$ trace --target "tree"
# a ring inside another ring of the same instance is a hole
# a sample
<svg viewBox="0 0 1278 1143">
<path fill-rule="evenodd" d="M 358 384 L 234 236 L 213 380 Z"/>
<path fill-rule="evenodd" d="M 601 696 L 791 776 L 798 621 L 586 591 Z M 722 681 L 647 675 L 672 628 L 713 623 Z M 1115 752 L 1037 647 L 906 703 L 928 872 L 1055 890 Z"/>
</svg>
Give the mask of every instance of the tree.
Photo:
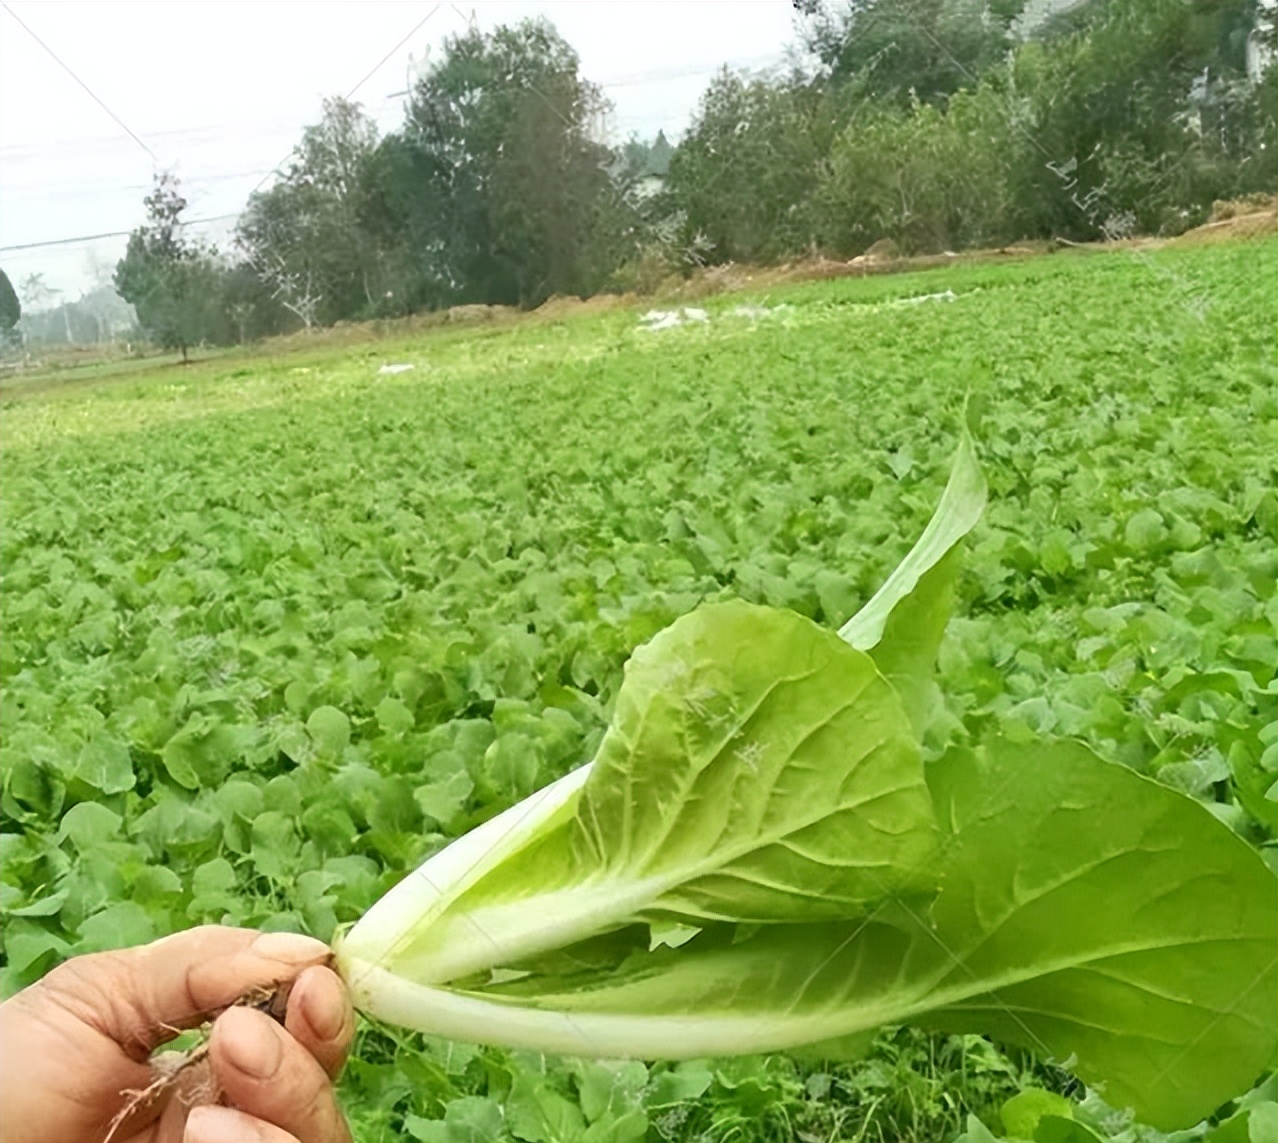
<svg viewBox="0 0 1278 1143">
<path fill-rule="evenodd" d="M 597 289 L 634 235 L 608 171 L 614 156 L 595 138 L 606 106 L 599 89 L 580 77 L 576 53 L 545 20 L 527 21 L 485 34 L 474 28 L 447 41 L 443 57 L 414 86 L 404 131 L 388 139 L 381 155 L 386 216 L 411 243 L 415 297 L 432 304 L 479 302 L 534 305 L 553 293 L 586 293 Z"/>
<path fill-rule="evenodd" d="M 834 142 L 823 170 L 813 207 L 823 246 L 843 255 L 860 253 L 879 239 L 891 238 L 906 255 L 1002 243 L 1024 232 L 1015 194 L 1017 172 L 1030 162 L 1027 143 L 1012 127 L 1005 97 L 986 82 L 973 91 L 956 91 L 944 110 L 921 102 L 904 111 L 889 103 L 866 105 Z"/>
<path fill-rule="evenodd" d="M 1273 132 L 1273 120 L 1246 86 L 1247 39 L 1254 22 L 1255 0 L 1091 0 L 1043 25 L 1016 54 L 1011 69 L 1011 81 L 1026 103 L 1025 129 L 1044 160 L 1027 168 L 1033 184 L 1023 196 L 1037 205 L 1038 231 L 1087 238 L 1128 226 L 1148 233 L 1169 224 L 1183 227 L 1204 216 L 1213 199 L 1264 186 L 1274 169 L 1265 131 Z"/>
<path fill-rule="evenodd" d="M 0 342 L 13 343 L 21 340 L 16 328 L 21 315 L 21 306 L 17 295 L 7 274 L 0 268 Z"/>
<path fill-rule="evenodd" d="M 305 129 L 303 137 L 281 179 L 267 191 L 253 195 L 237 229 L 237 240 L 249 263 L 284 306 L 308 326 L 353 318 L 376 309 L 388 286 L 382 250 L 366 222 L 374 198 L 371 186 L 372 160 L 378 144 L 376 127 L 357 104 L 341 99 L 324 100 L 322 122 Z"/>
<path fill-rule="evenodd" d="M 830 82 L 837 86 L 852 85 L 863 97 L 907 107 L 913 100 L 942 105 L 957 89 L 974 87 L 984 73 L 1003 62 L 1016 41 L 1014 27 L 1025 6 L 1025 0 L 855 0 L 836 16 L 813 4 L 800 9 L 808 48 L 825 64 Z"/>
<path fill-rule="evenodd" d="M 211 340 L 218 320 L 219 268 L 215 260 L 215 251 L 183 235 L 181 217 L 188 203 L 180 193 L 177 177 L 168 171 L 157 174 L 152 192 L 145 200 L 148 222 L 131 233 L 125 255 L 117 265 L 113 280 L 118 294 L 135 307 L 141 328 L 162 347 L 180 350 L 184 362 L 188 361 L 190 347 L 204 340 Z"/>
<path fill-rule="evenodd" d="M 672 204 L 683 215 L 686 245 L 706 244 L 714 260 L 764 261 L 806 250 L 815 238 L 808 211 L 809 197 L 842 119 L 839 104 L 829 91 L 796 78 L 779 81 L 746 78 L 725 69 L 714 79 L 701 100 L 692 125 L 671 158 L 667 183 Z"/>
</svg>

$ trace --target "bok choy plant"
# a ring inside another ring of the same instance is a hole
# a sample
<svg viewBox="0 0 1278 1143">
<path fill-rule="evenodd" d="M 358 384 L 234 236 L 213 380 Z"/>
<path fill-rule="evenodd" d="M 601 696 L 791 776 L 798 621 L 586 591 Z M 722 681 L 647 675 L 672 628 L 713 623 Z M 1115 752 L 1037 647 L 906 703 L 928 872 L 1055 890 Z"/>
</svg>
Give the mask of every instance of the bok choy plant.
<svg viewBox="0 0 1278 1143">
<path fill-rule="evenodd" d="M 963 443 L 939 507 L 922 537 L 871 602 L 836 634 L 790 612 L 735 602 L 708 604 L 677 621 L 633 654 L 598 758 L 484 824 L 421 865 L 337 942 L 337 961 L 359 1007 L 374 1018 L 453 1038 L 595 1057 L 675 1058 L 794 1049 L 847 1055 L 885 1023 L 983 1033 L 1066 1064 L 1113 1103 L 1164 1130 L 1189 1126 L 1247 1087 L 1278 1055 L 1278 882 L 1255 851 L 1197 802 L 1069 742 L 984 741 L 924 763 L 919 739 L 939 698 L 932 669 L 953 601 L 961 541 L 981 516 L 986 489 L 969 443 Z"/>
</svg>

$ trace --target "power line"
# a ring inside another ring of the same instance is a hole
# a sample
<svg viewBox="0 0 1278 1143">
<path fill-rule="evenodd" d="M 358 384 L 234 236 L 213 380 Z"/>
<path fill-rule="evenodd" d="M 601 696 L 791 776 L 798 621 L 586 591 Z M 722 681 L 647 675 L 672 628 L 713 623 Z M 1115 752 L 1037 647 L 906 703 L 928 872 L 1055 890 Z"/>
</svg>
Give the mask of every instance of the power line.
<svg viewBox="0 0 1278 1143">
<path fill-rule="evenodd" d="M 670 80 L 707 74 L 716 69 L 707 66 L 692 68 L 667 68 L 627 74 L 597 85 L 604 90 L 640 83 Z M 88 87 L 16 14 L 5 0 L 0 0 L 0 4 L 72 77 L 150 156 L 158 162 L 153 151 L 112 112 Z M 351 99 L 439 11 L 443 3 L 437 3 L 350 89 L 345 98 Z M 128 236 L 132 230 L 119 230 L 52 240 L 0 246 L 0 252 L 6 253 L 55 247 Z M 197 184 L 260 175 L 261 179 L 250 193 L 255 193 L 278 168 L 277 164 L 268 170 L 245 171 L 241 173 L 195 177 L 188 181 Z M 219 131 L 218 124 L 203 127 L 179 129 L 161 133 L 178 136 Z M 206 224 L 238 218 L 238 213 L 189 220 L 181 225 Z M 729 61 L 727 66 L 747 66 L 763 61 L 766 57 L 753 57 L 747 60 Z M 534 91 L 556 114 L 563 115 L 542 92 L 534 87 Z M 468 18 L 453 5 L 463 18 Z"/>
<path fill-rule="evenodd" d="M 410 40 L 425 23 L 431 19 L 442 5 L 438 2 L 396 45 L 387 52 L 383 57 L 351 90 L 345 98 L 349 100 L 390 60 L 392 56 Z"/>
<path fill-rule="evenodd" d="M 122 230 L 30 243 L 0 246 L 0 253 L 19 251 L 67 245 L 118 237 L 126 237 L 134 232 L 130 230 Z M 186 220 L 179 224 L 185 226 L 214 223 L 239 218 L 239 212 Z"/>
<path fill-rule="evenodd" d="M 153 150 L 117 115 L 105 103 L 34 31 L 17 15 L 5 0 L 0 0 L 0 5 L 87 94 L 159 165 L 160 160 Z"/>
<path fill-rule="evenodd" d="M 395 44 L 379 61 L 350 91 L 345 97 L 349 102 L 363 85 L 377 73 L 393 55 L 417 33 L 438 11 L 442 4 L 437 2 L 434 7 L 414 25 L 412 29 Z M 260 190 L 272 173 L 275 173 L 296 148 L 292 148 L 270 172 L 266 172 L 250 193 L 250 197 Z"/>
<path fill-rule="evenodd" d="M 0 253 L 5 253 L 54 247 L 128 236 L 132 230 L 121 230 L 38 242 L 0 246 Z M 349 92 L 345 98 L 351 99 L 386 63 L 407 42 L 432 18 L 442 5 L 438 3 L 415 24 Z M 64 64 L 16 15 L 5 0 L 0 0 L 0 5 L 22 25 L 28 32 L 107 112 L 158 163 L 158 159 L 146 144 L 136 135 Z M 185 221 L 182 225 L 205 224 L 239 218 L 239 212 Z M 255 193 L 278 167 L 278 165 L 262 173 L 262 177 L 251 193 Z M 260 172 L 244 172 L 250 174 Z"/>
</svg>

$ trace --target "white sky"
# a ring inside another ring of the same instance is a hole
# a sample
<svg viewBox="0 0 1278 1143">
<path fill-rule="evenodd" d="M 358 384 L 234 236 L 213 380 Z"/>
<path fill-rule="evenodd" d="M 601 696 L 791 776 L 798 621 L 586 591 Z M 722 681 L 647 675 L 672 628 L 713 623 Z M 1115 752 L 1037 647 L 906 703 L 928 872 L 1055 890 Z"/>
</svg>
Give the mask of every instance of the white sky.
<svg viewBox="0 0 1278 1143">
<path fill-rule="evenodd" d="M 131 229 L 143 221 L 143 199 L 157 164 L 15 20 L 15 14 L 183 181 L 192 219 L 235 214 L 255 186 L 287 157 L 305 125 L 318 121 L 322 97 L 348 93 L 391 52 L 356 95 L 384 132 L 399 127 L 411 61 L 438 54 L 443 38 L 464 29 L 472 16 L 482 29 L 544 14 L 580 55 L 583 76 L 601 85 L 616 108 L 611 125 L 614 138 L 682 133 L 708 80 L 722 64 L 757 69 L 777 64 L 795 40 L 791 0 L 484 0 L 455 4 L 416 0 L 135 0 L 0 0 L 0 248 Z M 0 252 L 0 262 L 16 286 L 33 271 L 71 299 L 109 275 L 125 245 L 123 236 L 86 243 Z M 229 220 L 204 228 L 215 240 L 228 234 Z M 425 17 L 425 23 L 397 50 L 391 50 Z"/>
</svg>

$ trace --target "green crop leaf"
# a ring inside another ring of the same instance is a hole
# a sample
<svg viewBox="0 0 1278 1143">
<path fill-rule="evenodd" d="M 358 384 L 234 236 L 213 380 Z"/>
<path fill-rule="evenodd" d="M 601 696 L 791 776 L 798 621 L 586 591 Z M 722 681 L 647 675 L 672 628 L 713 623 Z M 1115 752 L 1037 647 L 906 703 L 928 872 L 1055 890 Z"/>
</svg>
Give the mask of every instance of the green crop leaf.
<svg viewBox="0 0 1278 1143">
<path fill-rule="evenodd" d="M 1254 851 L 1196 802 L 1072 745 L 997 746 L 983 752 L 953 752 L 929 774 L 946 839 L 939 865 L 942 888 L 928 912 L 898 894 L 858 920 L 838 919 L 818 900 L 807 921 L 786 907 L 765 918 L 755 882 L 741 882 L 742 925 L 702 917 L 702 931 L 681 946 L 637 951 L 623 924 L 644 910 L 596 914 L 609 938 L 583 935 L 558 958 L 529 956 L 531 941 L 513 949 L 503 974 L 477 975 L 475 958 L 458 966 L 472 975 L 447 988 L 439 968 L 450 950 L 402 932 L 380 953 L 357 926 L 340 953 L 360 1004 L 373 1013 L 434 1032 L 588 1055 L 674 1057 L 789 1048 L 889 1023 L 914 1022 L 949 1031 L 978 1031 L 1074 1064 L 1080 1077 L 1104 1087 L 1107 1099 L 1163 1129 L 1191 1125 L 1251 1082 L 1278 1050 L 1272 1016 L 1278 997 L 1278 883 Z M 546 821 L 560 837 L 579 831 L 586 785 L 572 817 L 556 823 L 566 804 L 522 808 L 535 836 Z M 525 848 L 504 872 L 523 891 L 554 851 L 544 843 Z M 492 922 L 507 917 L 474 906 L 465 914 L 488 932 L 490 950 L 508 935 Z M 548 912 L 540 928 L 563 943 L 564 927 Z M 718 917 L 726 913 L 727 893 L 715 896 Z M 625 887 L 605 882 L 610 903 Z M 691 916 L 686 900 L 672 911 Z M 615 821 L 610 836 L 625 838 Z"/>
<path fill-rule="evenodd" d="M 1120 767 L 1103 762 L 1079 745 L 1035 743 L 1022 748 L 1000 743 L 979 754 L 952 753 L 930 772 L 940 820 L 953 839 L 933 917 L 935 935 L 952 961 L 938 990 L 988 985 L 930 1019 L 938 1027 L 984 1032 L 1062 1060 L 1078 1057 L 1078 1075 L 1104 1086 L 1110 1104 L 1133 1107 L 1148 1122 L 1164 1128 L 1190 1125 L 1250 1083 L 1278 1052 L 1278 951 L 1278 883 L 1255 851 L 1191 799 Z"/>
<path fill-rule="evenodd" d="M 1072 1118 L 1072 1104 L 1061 1095 L 1038 1088 L 1026 1088 L 1005 1102 L 999 1111 L 1005 1132 L 1010 1136 L 1017 1139 L 1032 1140 L 1040 1119 L 1051 1115 Z"/>
<path fill-rule="evenodd" d="M 411 710 L 399 699 L 389 696 L 379 702 L 374 712 L 379 726 L 385 733 L 395 735 L 405 733 L 413 728 L 414 718 Z"/>
<path fill-rule="evenodd" d="M 923 774 L 916 737 L 927 720 L 933 663 L 950 614 L 961 540 L 980 517 L 986 487 L 965 440 L 936 514 L 901 566 L 838 638 L 790 612 L 734 602 L 708 605 L 679 619 L 632 655 L 598 758 L 469 833 L 395 888 L 338 944 L 338 962 L 360 1007 L 374 1016 L 436 1034 L 594 1057 L 671 1059 L 816 1047 L 828 1055 L 885 1024 L 914 1023 L 946 1031 L 983 1033 L 1069 1064 L 1111 1102 L 1164 1129 L 1191 1125 L 1249 1084 L 1278 1052 L 1278 882 L 1255 851 L 1194 800 L 1071 744 L 1044 743 L 1035 732 L 1052 706 L 1031 696 L 1005 718 L 1010 735 L 981 750 L 952 750 Z M 1088 1137 L 1057 1102 L 1035 1106 L 1008 1104 L 1010 1131 L 1059 1143 Z M 533 742 L 511 724 L 497 743 Z M 493 719 L 524 718 L 508 703 Z"/>
<path fill-rule="evenodd" d="M 1249 1103 L 1207 1135 L 1207 1143 L 1278 1143 L 1278 1103 L 1266 1099 Z"/>
<path fill-rule="evenodd" d="M 216 788 L 225 778 L 238 752 L 238 739 L 233 729 L 205 715 L 197 713 L 192 715 L 185 726 L 170 738 L 161 751 L 161 759 L 171 778 L 186 789 Z"/>
<path fill-rule="evenodd" d="M 59 840 L 69 839 L 82 854 L 104 844 L 121 840 L 123 820 L 120 815 L 104 806 L 91 802 L 83 802 L 74 806 L 63 815 L 58 833 Z"/>
<path fill-rule="evenodd" d="M 277 811 L 269 810 L 258 815 L 252 826 L 251 857 L 258 871 L 272 880 L 281 881 L 289 880 L 295 873 L 300 844 L 291 818 Z"/>
<path fill-rule="evenodd" d="M 349 743 L 351 734 L 351 725 L 348 716 L 342 711 L 332 706 L 320 706 L 313 711 L 307 720 L 306 727 L 318 752 L 323 756 L 338 760 Z"/>
<path fill-rule="evenodd" d="M 123 901 L 112 904 L 84 921 L 80 928 L 81 945 L 87 950 L 100 950 L 120 948 L 146 943 L 158 936 L 153 920 L 142 906 L 132 901 Z"/>
<path fill-rule="evenodd" d="M 496 967 L 635 921 L 677 919 L 692 926 L 728 919 L 759 923 L 863 917 L 892 894 L 925 896 L 935 888 L 928 866 L 937 840 L 917 747 L 899 700 L 868 657 L 795 614 L 735 602 L 706 606 L 676 622 L 631 658 L 613 722 L 592 770 L 571 774 L 537 798 L 532 815 L 547 828 L 529 832 L 526 806 L 507 857 L 500 844 L 447 896 L 434 894 L 431 875 L 405 880 L 398 893 L 413 906 L 391 901 L 370 913 L 343 946 L 349 955 L 425 980 L 443 981 Z M 471 836 L 500 838 L 511 825 L 498 818 Z M 406 913 L 431 916 L 429 926 L 404 923 Z"/>
<path fill-rule="evenodd" d="M 527 1143 L 577 1143 L 585 1133 L 585 1120 L 579 1107 L 554 1089 L 549 1083 L 518 1069 L 513 1076 L 512 1088 L 505 1107 L 506 1121 L 511 1134 Z"/>
<path fill-rule="evenodd" d="M 937 508 L 922 536 L 873 598 L 840 629 L 840 636 L 853 646 L 870 654 L 879 668 L 899 693 L 917 733 L 923 729 L 933 704 L 933 673 L 937 652 L 951 613 L 960 563 L 959 544 L 978 522 L 985 506 L 986 486 L 969 437 L 962 436 L 948 483 Z"/>
<path fill-rule="evenodd" d="M 84 745 L 77 758 L 74 775 L 78 778 L 107 795 L 116 794 L 132 789 L 136 782 L 128 746 L 108 734 L 99 734 Z"/>
<path fill-rule="evenodd" d="M 1034 1143 L 1102 1143 L 1101 1139 L 1091 1129 L 1069 1117 L 1064 1115 L 1045 1115 L 1037 1123 L 1033 1137 Z"/>
<path fill-rule="evenodd" d="M 965 1133 L 957 1139 L 954 1143 L 1001 1143 L 998 1139 L 993 1135 L 975 1115 L 969 1114 L 967 1120 Z"/>
</svg>

